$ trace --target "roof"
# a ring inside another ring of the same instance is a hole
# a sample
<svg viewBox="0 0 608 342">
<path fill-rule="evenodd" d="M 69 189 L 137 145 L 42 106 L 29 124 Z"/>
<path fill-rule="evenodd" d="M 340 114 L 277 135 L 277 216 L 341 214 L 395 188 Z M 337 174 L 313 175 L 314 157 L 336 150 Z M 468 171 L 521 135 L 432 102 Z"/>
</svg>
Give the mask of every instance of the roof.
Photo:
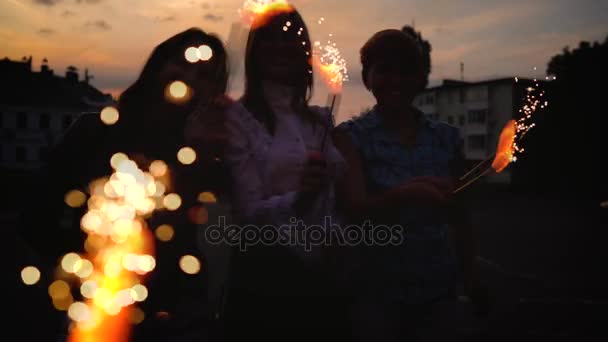
<svg viewBox="0 0 608 342">
<path fill-rule="evenodd" d="M 455 89 L 474 86 L 483 85 L 489 85 L 503 83 L 516 83 L 515 78 L 517 77 L 503 77 L 505 78 L 500 78 L 474 82 L 456 80 L 446 79 L 443 80 L 441 85 L 430 87 L 423 91 L 426 92 L 434 90 L 445 89 Z M 546 82 L 544 80 L 540 80 L 534 81 L 533 79 L 525 78 L 518 78 L 518 83 L 530 84 L 542 82 Z"/>
<path fill-rule="evenodd" d="M 71 108 L 81 110 L 101 106 L 112 101 L 111 96 L 103 93 L 86 82 L 78 80 L 77 73 L 71 79 L 55 75 L 49 70 L 38 72 L 32 72 L 30 61 L 11 61 L 6 58 L 0 61 L 0 70 L 4 76 L 0 80 L 0 104 L 38 106 L 53 106 Z"/>
</svg>

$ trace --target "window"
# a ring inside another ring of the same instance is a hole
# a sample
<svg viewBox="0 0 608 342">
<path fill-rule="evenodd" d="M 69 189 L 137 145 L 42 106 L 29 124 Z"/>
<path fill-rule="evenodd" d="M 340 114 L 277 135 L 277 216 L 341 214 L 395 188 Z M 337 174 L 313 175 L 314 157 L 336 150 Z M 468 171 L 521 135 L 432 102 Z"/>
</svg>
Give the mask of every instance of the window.
<svg viewBox="0 0 608 342">
<path fill-rule="evenodd" d="M 50 127 L 50 117 L 48 113 L 44 113 L 40 115 L 39 128 L 42 129 L 49 129 Z"/>
<path fill-rule="evenodd" d="M 72 122 L 72 117 L 69 115 L 68 115 L 63 118 L 63 127 L 64 129 L 68 129 L 70 126 Z"/>
<path fill-rule="evenodd" d="M 481 109 L 483 110 L 470 110 L 468 113 L 468 121 L 469 123 L 473 123 L 482 124 L 486 122 L 487 110 L 485 109 Z"/>
<path fill-rule="evenodd" d="M 460 126 L 464 126 L 465 124 L 465 117 L 464 115 L 460 115 L 459 118 L 459 124 Z"/>
<path fill-rule="evenodd" d="M 450 116 L 447 117 L 448 124 L 453 125 L 454 123 L 454 117 L 450 115 Z"/>
<path fill-rule="evenodd" d="M 27 118 L 27 113 L 23 112 L 18 112 L 17 115 L 17 129 L 22 129 L 20 130 L 27 129 L 27 123 L 28 125 Z"/>
<path fill-rule="evenodd" d="M 16 158 L 15 158 L 17 162 L 25 162 L 26 160 L 27 154 L 26 156 L 26 151 L 25 147 L 21 146 L 18 146 L 16 149 Z"/>
<path fill-rule="evenodd" d="M 468 137 L 468 144 L 470 149 L 477 150 L 485 150 L 486 146 L 486 136 L 484 135 L 471 135 L 469 136 Z"/>
<path fill-rule="evenodd" d="M 48 153 L 48 148 L 45 146 L 43 146 L 39 148 L 38 153 L 39 153 L 38 158 L 39 161 L 45 161 L 47 157 Z"/>
<path fill-rule="evenodd" d="M 461 88 L 460 90 L 459 88 L 459 101 L 461 104 L 465 103 L 466 99 L 466 90 L 465 88 Z"/>
</svg>

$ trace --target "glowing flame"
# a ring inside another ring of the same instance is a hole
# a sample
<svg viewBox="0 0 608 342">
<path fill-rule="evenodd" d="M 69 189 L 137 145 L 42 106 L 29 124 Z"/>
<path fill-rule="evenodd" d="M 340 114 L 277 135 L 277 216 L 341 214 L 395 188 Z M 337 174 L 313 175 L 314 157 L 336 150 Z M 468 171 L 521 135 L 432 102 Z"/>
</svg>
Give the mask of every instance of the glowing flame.
<svg viewBox="0 0 608 342">
<path fill-rule="evenodd" d="M 328 86 L 333 94 L 337 94 L 341 92 L 343 83 L 349 80 L 347 64 L 335 42 L 332 42 L 331 37 L 334 35 L 330 33 L 326 44 L 324 44 L 319 41 L 314 42 L 313 58 L 313 62 L 319 71 L 323 80 Z M 323 23 L 325 19 L 321 17 L 319 24 Z"/>
<path fill-rule="evenodd" d="M 242 8 L 238 11 L 243 21 L 254 29 L 263 26 L 274 16 L 280 13 L 290 13 L 295 9 L 285 0 L 245 0 Z"/>
<path fill-rule="evenodd" d="M 61 260 L 61 266 L 67 274 L 74 274 L 80 283 L 80 291 L 86 302 L 75 302 L 71 295 L 68 283 L 59 279 L 48 288 L 56 309 L 66 310 L 73 323 L 68 341 L 128 341 L 130 324 L 134 322 L 132 318 L 134 309 L 132 305 L 147 298 L 147 289 L 141 284 L 144 276 L 155 268 L 156 262 L 153 256 L 154 238 L 152 234 L 147 228 L 144 219 L 156 208 L 152 196 L 156 194 L 156 185 L 161 183 L 154 176 L 139 169 L 136 163 L 120 152 L 112 157 L 111 164 L 115 171 L 109 178 L 105 178 L 92 182 L 90 187 L 92 195 L 87 202 L 88 210 L 82 218 L 81 223 L 82 229 L 89 235 L 85 243 L 86 256 L 68 252 Z M 157 162 L 161 169 L 157 174 L 165 175 L 167 166 Z"/>
<path fill-rule="evenodd" d="M 518 121 L 510 120 L 503 129 L 500 136 L 495 158 L 492 164 L 492 168 L 498 173 L 505 169 L 511 163 L 517 161 L 517 154 L 523 153 L 526 150 L 518 145 L 518 141 L 526 135 L 536 124 L 531 122 L 533 115 L 539 108 L 543 109 L 548 106 L 548 102 L 543 100 L 545 93 L 541 90 L 536 95 L 537 88 L 532 87 L 528 87 L 524 103 L 519 112 L 522 116 Z"/>
<path fill-rule="evenodd" d="M 343 77 L 342 71 L 340 65 L 333 63 L 329 64 L 325 64 L 320 61 L 320 58 L 316 57 L 312 60 L 314 60 L 317 67 L 324 81 L 330 89 L 331 93 L 336 94 L 340 93 L 342 91 Z"/>
<path fill-rule="evenodd" d="M 505 169 L 513 160 L 514 152 L 514 146 L 516 134 L 516 124 L 515 120 L 510 120 L 505 126 L 501 132 L 495 158 L 492 164 L 492 168 L 498 173 Z"/>
</svg>

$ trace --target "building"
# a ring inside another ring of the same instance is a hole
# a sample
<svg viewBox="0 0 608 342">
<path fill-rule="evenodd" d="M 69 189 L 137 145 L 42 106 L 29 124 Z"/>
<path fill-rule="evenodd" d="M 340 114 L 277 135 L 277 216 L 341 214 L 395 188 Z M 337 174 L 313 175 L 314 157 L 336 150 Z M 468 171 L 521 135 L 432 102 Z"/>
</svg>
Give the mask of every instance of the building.
<svg viewBox="0 0 608 342">
<path fill-rule="evenodd" d="M 517 119 L 526 93 L 526 89 L 540 82 L 528 79 L 502 78 L 478 82 L 469 82 L 453 80 L 444 80 L 441 85 L 428 88 L 415 99 L 414 104 L 432 119 L 442 121 L 459 128 L 463 141 L 464 150 L 466 158 L 472 165 L 491 156 L 495 151 L 500 133 L 505 123 L 511 119 Z M 502 173 L 488 177 L 488 181 L 500 183 L 511 183 L 511 174 L 508 168 Z"/>
<path fill-rule="evenodd" d="M 103 107 L 113 103 L 112 97 L 98 90 L 89 84 L 91 77 L 86 69 L 84 80 L 79 80 L 78 70 L 72 66 L 68 67 L 64 77 L 55 75 L 44 59 L 39 72 L 32 71 L 32 57 L 24 58 L 20 61 L 14 61 L 7 58 L 0 60 L 0 114 L 0 140 L 2 144 L 0 151 L 0 167 L 4 170 L 24 170 L 36 168 L 42 164 L 49 149 L 81 114 L 89 112 L 99 112 Z"/>
</svg>

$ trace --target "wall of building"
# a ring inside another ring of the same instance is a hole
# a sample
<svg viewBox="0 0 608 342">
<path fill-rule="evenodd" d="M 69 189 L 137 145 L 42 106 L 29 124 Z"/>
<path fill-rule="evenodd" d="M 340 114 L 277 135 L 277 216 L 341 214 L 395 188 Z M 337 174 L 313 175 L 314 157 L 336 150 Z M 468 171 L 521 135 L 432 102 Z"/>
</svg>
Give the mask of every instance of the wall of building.
<svg viewBox="0 0 608 342">
<path fill-rule="evenodd" d="M 64 133 L 69 127 L 82 113 L 71 110 L 56 108 L 12 107 L 0 106 L 0 128 L 2 145 L 0 152 L 0 167 L 8 169 L 31 169 L 39 167 L 44 160 L 49 149 Z"/>
</svg>

